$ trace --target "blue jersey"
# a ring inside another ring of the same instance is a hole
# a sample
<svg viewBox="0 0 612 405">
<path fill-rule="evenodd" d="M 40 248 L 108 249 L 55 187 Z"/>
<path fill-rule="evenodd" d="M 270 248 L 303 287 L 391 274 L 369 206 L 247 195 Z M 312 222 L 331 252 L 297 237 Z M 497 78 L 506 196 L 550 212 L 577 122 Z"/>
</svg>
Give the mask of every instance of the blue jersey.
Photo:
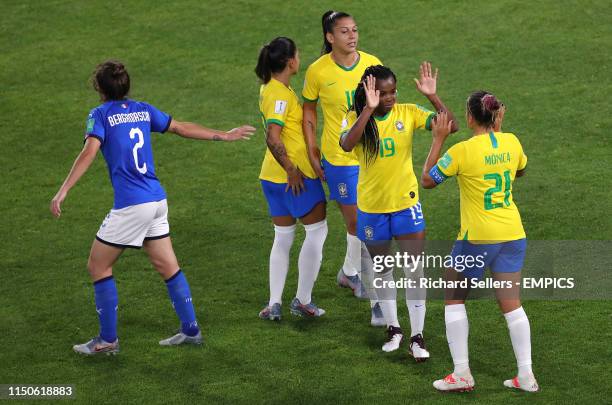
<svg viewBox="0 0 612 405">
<path fill-rule="evenodd" d="M 146 103 L 127 99 L 107 102 L 95 108 L 90 112 L 87 122 L 86 137 L 95 137 L 101 141 L 101 150 L 107 164 L 110 178 L 114 191 L 114 209 L 118 209 L 133 205 L 162 200 L 166 198 L 166 194 L 155 173 L 151 143 L 151 132 L 165 132 L 169 127 L 171 120 L 171 116 Z"/>
</svg>

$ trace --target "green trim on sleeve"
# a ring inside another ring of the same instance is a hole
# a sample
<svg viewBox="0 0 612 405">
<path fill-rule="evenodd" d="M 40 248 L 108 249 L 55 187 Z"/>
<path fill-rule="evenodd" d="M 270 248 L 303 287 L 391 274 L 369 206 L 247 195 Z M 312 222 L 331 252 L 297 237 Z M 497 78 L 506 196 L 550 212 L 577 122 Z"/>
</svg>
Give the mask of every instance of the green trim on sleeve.
<svg viewBox="0 0 612 405">
<path fill-rule="evenodd" d="M 282 127 L 285 125 L 284 122 L 281 121 L 276 119 L 269 119 L 267 120 L 266 121 L 266 126 L 272 123 L 275 124 L 276 124 Z"/>
<path fill-rule="evenodd" d="M 315 102 L 315 104 L 318 100 L 318 98 L 314 99 L 310 99 L 302 95 L 303 101 L 306 102 Z"/>
<path fill-rule="evenodd" d="M 425 129 L 427 130 L 431 130 L 431 122 L 435 116 L 436 115 L 435 113 L 431 113 L 428 117 L 425 123 Z"/>
<path fill-rule="evenodd" d="M 436 164 L 437 169 L 440 175 L 441 174 L 444 178 L 444 180 L 448 179 L 450 176 L 447 175 L 440 166 L 439 164 Z"/>
</svg>

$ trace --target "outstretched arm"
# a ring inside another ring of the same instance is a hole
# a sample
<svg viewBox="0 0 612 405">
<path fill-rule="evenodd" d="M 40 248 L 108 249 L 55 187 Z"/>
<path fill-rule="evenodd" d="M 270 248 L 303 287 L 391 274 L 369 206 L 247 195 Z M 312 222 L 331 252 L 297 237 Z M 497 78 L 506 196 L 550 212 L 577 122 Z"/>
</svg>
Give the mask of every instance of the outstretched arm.
<svg viewBox="0 0 612 405">
<path fill-rule="evenodd" d="M 349 152 L 355 147 L 362 137 L 367 124 L 371 116 L 378 105 L 380 100 L 380 91 L 375 89 L 375 79 L 373 75 L 369 75 L 363 84 L 366 97 L 366 105 L 358 116 L 356 121 L 350 129 L 340 139 L 340 145 L 344 151 Z"/>
<path fill-rule="evenodd" d="M 189 122 L 182 122 L 172 119 L 168 131 L 169 131 L 183 137 L 188 138 L 202 140 L 227 141 L 249 140 L 256 130 L 253 126 L 244 125 L 226 132 L 218 130 L 207 128 L 195 123 Z"/>
<path fill-rule="evenodd" d="M 50 210 L 55 217 L 60 217 L 61 213 L 61 205 L 65 199 L 69 191 L 78 181 L 88 169 L 93 161 L 101 145 L 100 140 L 90 136 L 86 140 L 83 148 L 75 160 L 70 171 L 62 185 L 50 203 Z"/>
<path fill-rule="evenodd" d="M 439 184 L 430 176 L 430 170 L 437 164 L 443 144 L 448 136 L 451 132 L 452 122 L 449 115 L 443 111 L 436 116 L 432 123 L 432 143 L 430 150 L 423 168 L 421 179 L 421 184 L 424 188 L 429 189 L 436 187 Z"/>
<path fill-rule="evenodd" d="M 431 64 L 428 62 L 423 62 L 420 66 L 420 79 L 414 79 L 417 90 L 427 97 L 430 102 L 437 112 L 444 111 L 448 113 L 449 118 L 452 123 L 451 133 L 457 132 L 459 128 L 456 120 L 452 112 L 444 104 L 437 94 L 437 87 L 438 69 L 432 74 Z"/>
</svg>

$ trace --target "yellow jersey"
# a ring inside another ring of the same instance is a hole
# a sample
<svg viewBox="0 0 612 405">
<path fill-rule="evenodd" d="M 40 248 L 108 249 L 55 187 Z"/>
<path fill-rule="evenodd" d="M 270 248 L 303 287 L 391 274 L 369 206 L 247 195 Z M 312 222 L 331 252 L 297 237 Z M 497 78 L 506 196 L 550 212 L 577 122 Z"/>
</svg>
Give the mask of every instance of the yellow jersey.
<svg viewBox="0 0 612 405">
<path fill-rule="evenodd" d="M 359 58 L 355 64 L 349 68 L 339 65 L 332 59 L 331 54 L 325 54 L 309 66 L 306 72 L 302 94 L 304 101 L 320 101 L 323 113 L 324 122 L 321 140 L 321 149 L 323 157 L 333 165 L 342 166 L 352 166 L 358 164 L 356 156 L 351 152 L 344 152 L 339 145 L 339 137 L 342 120 L 353 103 L 355 90 L 366 68 L 373 65 L 381 65 L 382 63 L 379 59 L 372 55 L 359 51 Z"/>
<path fill-rule="evenodd" d="M 414 104 L 395 104 L 390 112 L 383 117 L 375 117 L 379 135 L 379 152 L 375 160 L 366 163 L 365 151 L 361 140 L 354 149 L 360 166 L 357 190 L 357 205 L 360 211 L 370 213 L 390 213 L 404 210 L 416 205 L 419 201 L 417 180 L 413 170 L 412 153 L 413 134 L 415 129 L 430 129 L 431 120 L 436 113 Z M 353 125 L 357 117 L 355 111 L 349 111 L 343 124 L 344 133 Z"/>
<path fill-rule="evenodd" d="M 526 238 L 518 209 L 513 200 L 512 185 L 517 171 L 526 168 L 527 158 L 517 137 L 511 133 L 492 132 L 488 134 L 478 135 L 453 145 L 437 163 L 437 170 L 447 177 L 457 176 L 460 192 L 461 229 L 457 238 L 472 241 L 509 241 Z"/>
<path fill-rule="evenodd" d="M 313 179 L 317 177 L 310 163 L 308 158 L 306 145 L 302 130 L 302 124 L 303 112 L 297 96 L 291 87 L 287 86 L 273 78 L 266 84 L 260 87 L 259 106 L 265 133 L 270 123 L 278 124 L 282 127 L 280 138 L 285 147 L 288 157 L 294 165 L 298 167 L 305 176 Z M 283 167 L 278 163 L 268 148 L 263 161 L 259 178 L 265 180 L 276 183 L 287 183 L 287 174 Z"/>
</svg>

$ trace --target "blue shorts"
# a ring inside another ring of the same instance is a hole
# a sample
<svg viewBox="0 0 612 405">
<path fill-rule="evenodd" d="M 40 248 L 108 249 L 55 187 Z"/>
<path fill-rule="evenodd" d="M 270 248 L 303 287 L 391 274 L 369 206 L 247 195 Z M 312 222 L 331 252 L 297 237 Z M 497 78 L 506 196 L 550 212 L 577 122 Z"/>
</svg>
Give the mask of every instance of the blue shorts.
<svg viewBox="0 0 612 405">
<path fill-rule="evenodd" d="M 355 205 L 357 202 L 357 187 L 359 172 L 359 166 L 336 166 L 323 159 L 321 162 L 325 175 L 326 181 L 328 185 L 330 194 L 330 200 L 335 200 L 339 203 L 345 205 Z"/>
<path fill-rule="evenodd" d="M 490 268 L 492 272 L 505 273 L 512 273 L 521 271 L 524 261 L 527 243 L 525 238 L 517 240 L 490 244 L 473 244 L 466 240 L 457 240 L 454 245 L 451 254 L 453 261 L 453 267 L 467 278 L 483 278 L 486 266 Z"/>
<path fill-rule="evenodd" d="M 425 230 L 425 222 L 422 211 L 420 201 L 417 204 L 407 209 L 401 211 L 390 213 L 367 213 L 357 209 L 357 235 L 360 240 L 365 242 L 372 241 L 387 241 L 391 240 L 396 236 L 419 232 Z"/>
<path fill-rule="evenodd" d="M 320 202 L 326 202 L 325 193 L 320 180 L 316 179 L 304 178 L 304 189 L 299 195 L 295 196 L 291 189 L 285 191 L 288 183 L 275 183 L 261 179 L 262 188 L 268 204 L 269 212 L 272 217 L 279 216 L 291 216 L 295 218 L 300 218 L 306 215 Z"/>
</svg>

